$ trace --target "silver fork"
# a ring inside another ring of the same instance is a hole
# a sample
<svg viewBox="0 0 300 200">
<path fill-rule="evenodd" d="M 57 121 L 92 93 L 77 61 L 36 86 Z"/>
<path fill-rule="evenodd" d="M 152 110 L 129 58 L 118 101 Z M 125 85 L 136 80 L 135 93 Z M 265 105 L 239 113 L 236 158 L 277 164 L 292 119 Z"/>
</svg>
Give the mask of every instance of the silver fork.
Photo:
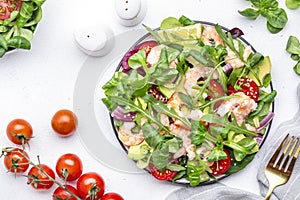
<svg viewBox="0 0 300 200">
<path fill-rule="evenodd" d="M 274 189 L 278 186 L 287 183 L 290 177 L 297 158 L 299 154 L 300 148 L 300 144 L 297 149 L 297 147 L 299 140 L 299 138 L 295 138 L 293 135 L 289 140 L 287 144 L 286 143 L 288 139 L 289 135 L 288 133 L 286 137 L 285 137 L 280 145 L 274 153 L 270 160 L 265 169 L 265 174 L 267 179 L 269 183 L 269 189 L 266 195 L 265 200 L 269 199 Z"/>
</svg>

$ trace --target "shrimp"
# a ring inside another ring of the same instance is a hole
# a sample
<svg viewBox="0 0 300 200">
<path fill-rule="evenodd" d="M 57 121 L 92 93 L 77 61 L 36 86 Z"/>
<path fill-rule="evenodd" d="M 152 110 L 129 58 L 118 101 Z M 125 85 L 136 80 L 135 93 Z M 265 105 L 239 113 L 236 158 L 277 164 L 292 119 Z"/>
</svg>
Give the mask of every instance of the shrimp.
<svg viewBox="0 0 300 200">
<path fill-rule="evenodd" d="M 203 43 L 206 45 L 210 45 L 214 44 L 214 46 L 218 46 L 220 44 L 224 46 L 224 43 L 222 39 L 219 35 L 214 27 L 208 26 L 210 27 L 205 27 L 202 33 Z"/>
<path fill-rule="evenodd" d="M 161 51 L 164 47 L 167 47 L 164 45 L 158 45 L 160 46 L 156 46 L 152 48 L 147 56 L 147 60 L 146 58 L 147 63 L 151 64 L 152 65 L 158 62 L 160 57 Z"/>
<path fill-rule="evenodd" d="M 191 110 L 189 117 L 193 120 L 200 121 L 200 118 L 204 115 L 202 111 L 198 109 L 193 109 L 195 110 Z"/>
<path fill-rule="evenodd" d="M 211 73 L 213 69 L 212 68 L 198 65 L 198 66 L 193 67 L 188 69 L 185 74 L 185 78 L 184 87 L 187 93 L 191 95 L 194 94 L 198 93 L 198 90 L 192 88 L 192 87 L 197 85 L 198 80 L 201 78 L 206 78 Z M 218 74 L 216 73 L 213 74 L 213 79 L 218 79 Z"/>
<path fill-rule="evenodd" d="M 202 146 L 196 149 L 196 153 L 202 157 L 200 158 L 204 161 L 206 161 L 206 162 L 204 163 L 209 167 L 211 166 L 215 163 L 213 162 L 208 162 L 207 159 L 211 152 L 211 150 L 208 150 L 204 147 Z"/>
<path fill-rule="evenodd" d="M 184 103 L 180 98 L 177 92 L 175 92 L 168 101 L 167 104 L 167 106 L 172 108 L 178 113 L 182 112 L 180 110 L 182 104 L 184 104 Z"/>
<path fill-rule="evenodd" d="M 244 62 L 239 58 L 237 56 L 229 47 L 226 47 L 226 49 L 228 53 L 229 54 L 225 57 L 226 63 L 226 64 L 230 64 L 233 68 L 238 68 L 244 66 Z M 248 59 L 249 55 L 253 52 L 251 47 L 250 46 L 246 46 L 245 51 L 244 49 L 243 59 L 246 60 Z"/>
<path fill-rule="evenodd" d="M 193 160 L 194 159 L 196 155 L 195 152 L 195 148 L 196 148 L 194 144 L 192 144 L 192 142 L 189 136 L 191 133 L 191 131 L 180 126 L 176 126 L 175 124 L 171 124 L 170 126 L 170 130 L 178 137 L 182 139 L 184 149 L 180 148 L 173 156 L 175 158 L 177 158 L 183 155 L 187 154 L 188 158 L 191 160 Z"/>
<path fill-rule="evenodd" d="M 144 140 L 144 139 L 143 135 L 141 131 L 138 133 L 132 133 L 132 129 L 134 128 L 136 124 L 133 122 L 124 122 L 124 124 L 123 125 L 119 127 L 118 134 L 119 139 L 121 140 L 124 145 L 130 146 L 134 146 L 139 144 L 143 142 Z"/>
<path fill-rule="evenodd" d="M 253 111 L 256 109 L 257 105 L 257 103 L 252 99 L 248 96 L 246 95 L 242 92 L 238 92 L 231 95 L 236 97 L 225 101 L 218 107 L 217 112 L 220 116 L 224 116 L 227 113 L 233 113 L 237 122 L 238 125 L 241 125 L 246 117 Z"/>
</svg>

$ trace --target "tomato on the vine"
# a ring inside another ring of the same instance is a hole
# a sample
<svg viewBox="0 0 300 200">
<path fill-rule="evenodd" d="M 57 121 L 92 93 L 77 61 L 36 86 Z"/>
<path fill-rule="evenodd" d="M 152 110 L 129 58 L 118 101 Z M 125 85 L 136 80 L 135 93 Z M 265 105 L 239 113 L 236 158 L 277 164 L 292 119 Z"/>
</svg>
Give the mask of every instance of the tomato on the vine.
<svg viewBox="0 0 300 200">
<path fill-rule="evenodd" d="M 78 197 L 79 197 L 79 193 L 78 193 L 77 189 L 70 185 L 65 185 L 65 187 L 71 192 L 69 192 L 61 187 L 60 186 L 56 188 L 54 192 L 53 191 L 53 195 L 52 200 L 78 200 L 70 193 L 72 193 Z"/>
<path fill-rule="evenodd" d="M 93 172 L 89 172 L 80 176 L 78 180 L 77 181 L 77 189 L 79 193 L 81 198 L 88 200 L 99 200 L 103 196 L 105 189 L 105 183 L 103 179 L 98 173 Z"/>
<path fill-rule="evenodd" d="M 29 166 L 29 162 L 28 159 L 29 157 L 27 153 L 23 150 L 19 148 L 15 148 L 11 150 L 8 150 L 4 158 L 4 164 L 7 170 L 8 170 L 13 173 L 23 173 L 27 170 Z"/>
<path fill-rule="evenodd" d="M 54 131 L 59 135 L 63 137 L 66 137 L 72 135 L 75 131 L 77 127 L 78 123 L 76 115 L 71 111 L 66 109 L 62 109 L 62 110 L 57 111 L 52 118 L 51 123 L 51 125 Z"/>
<path fill-rule="evenodd" d="M 56 167 L 56 171 L 57 175 L 67 181 L 73 181 L 77 179 L 81 176 L 83 170 L 83 166 L 80 158 L 76 155 L 71 153 L 68 153 L 63 155 L 57 160 Z"/>
<path fill-rule="evenodd" d="M 38 164 L 37 167 L 33 166 L 28 173 L 28 181 L 27 183 L 32 185 L 35 189 L 47 189 L 51 188 L 54 183 L 46 174 L 45 176 L 45 173 L 47 174 L 53 179 L 55 179 L 55 175 L 53 170 L 51 168 L 44 164 Z M 42 171 L 40 170 L 41 168 L 42 170 Z M 42 172 L 46 172 L 44 173 Z"/>
<path fill-rule="evenodd" d="M 212 171 L 212 175 L 218 175 L 223 174 L 230 168 L 231 162 L 231 158 L 229 153 L 227 149 L 223 148 L 223 151 L 226 153 L 227 157 L 227 158 L 220 160 L 219 160 L 215 162 L 214 163 L 210 168 Z"/>
<path fill-rule="evenodd" d="M 246 95 L 253 99 L 254 101 L 258 101 L 259 93 L 259 88 L 257 84 L 252 80 L 252 79 L 246 77 L 239 79 L 237 82 L 237 86 L 241 88 L 242 89 L 236 90 L 231 84 L 228 88 L 228 93 L 229 95 L 237 92 L 242 92 Z"/>
<path fill-rule="evenodd" d="M 4 20 L 9 19 L 12 12 L 15 11 L 20 11 L 21 9 L 22 4 L 22 0 L 0 0 L 0 20 Z"/>
<path fill-rule="evenodd" d="M 27 143 L 32 138 L 33 132 L 32 126 L 26 120 L 20 119 L 13 119 L 8 125 L 6 131 L 8 139 L 14 143 L 15 144 L 19 145 L 23 145 Z"/>
<path fill-rule="evenodd" d="M 154 165 L 153 163 L 149 163 L 148 167 L 149 167 L 150 172 L 152 175 L 154 177 L 159 180 L 172 180 L 172 178 L 178 173 L 175 171 L 173 171 L 169 169 L 166 169 L 162 172 L 157 169 Z"/>
<path fill-rule="evenodd" d="M 112 192 L 107 192 L 109 193 L 104 194 L 102 198 L 100 199 L 103 200 L 124 200 L 124 198 L 120 195 L 116 193 Z"/>
<path fill-rule="evenodd" d="M 159 44 L 155 41 L 150 40 L 152 41 L 147 41 L 142 43 L 138 45 L 138 48 L 139 50 L 144 49 L 146 53 L 146 56 L 149 54 L 152 48 L 158 45 Z"/>
</svg>

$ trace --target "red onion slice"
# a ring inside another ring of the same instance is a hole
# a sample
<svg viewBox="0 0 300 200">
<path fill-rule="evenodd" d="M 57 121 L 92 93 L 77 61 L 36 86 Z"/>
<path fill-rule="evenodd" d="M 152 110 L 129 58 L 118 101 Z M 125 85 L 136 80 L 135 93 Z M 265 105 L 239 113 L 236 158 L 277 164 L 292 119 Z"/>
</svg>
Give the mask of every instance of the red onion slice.
<svg viewBox="0 0 300 200">
<path fill-rule="evenodd" d="M 257 128 L 257 131 L 259 132 L 268 125 L 271 120 L 273 119 L 274 115 L 274 114 L 271 110 L 262 121 L 261 119 L 260 126 L 261 127 Z"/>
<path fill-rule="evenodd" d="M 131 70 L 131 68 L 128 64 L 128 62 L 129 58 L 137 52 L 138 52 L 139 49 L 135 48 L 126 53 L 122 60 L 121 64 L 123 69 L 122 71 L 125 73 L 126 73 Z"/>
<path fill-rule="evenodd" d="M 122 112 L 125 110 L 123 108 L 119 107 L 117 107 L 111 114 L 112 117 L 117 120 L 125 122 L 132 122 L 135 117 L 136 114 L 133 112 L 126 113 Z"/>
<path fill-rule="evenodd" d="M 227 64 L 223 66 L 223 70 L 226 75 L 229 76 L 233 69 L 232 65 L 229 63 L 227 63 Z"/>
</svg>

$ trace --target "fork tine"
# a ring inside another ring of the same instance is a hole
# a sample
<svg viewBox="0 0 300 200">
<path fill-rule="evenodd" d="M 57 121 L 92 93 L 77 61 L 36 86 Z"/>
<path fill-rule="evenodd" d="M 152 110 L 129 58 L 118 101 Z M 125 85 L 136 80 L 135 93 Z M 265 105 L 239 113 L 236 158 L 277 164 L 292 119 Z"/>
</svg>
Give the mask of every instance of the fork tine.
<svg viewBox="0 0 300 200">
<path fill-rule="evenodd" d="M 289 152 L 283 165 L 282 166 L 283 168 L 287 168 L 284 170 L 287 171 L 288 161 L 289 163 L 290 157 L 291 157 L 298 142 L 299 138 L 296 138 L 294 142 L 293 143 L 292 147 L 291 147 Z M 290 167 L 291 165 L 293 163 L 290 163 Z"/>
<path fill-rule="evenodd" d="M 286 158 L 285 156 L 290 148 L 292 141 L 293 143 L 294 137 L 295 136 L 292 136 L 289 141 L 281 155 L 280 159 L 278 160 L 276 164 L 276 168 L 278 168 L 280 170 L 283 165 L 282 164 L 284 161 L 284 165 L 285 167 L 287 163 L 292 152 L 290 151 L 288 156 Z M 274 164 L 275 166 L 275 163 Z"/>
<path fill-rule="evenodd" d="M 294 139 L 294 136 L 292 136 L 287 144 L 284 149 L 280 157 L 276 163 L 274 163 L 274 167 L 278 168 L 279 170 L 281 169 L 281 165 L 280 165 L 284 160 L 284 158 L 287 158 L 285 156 L 290 147 L 291 144 Z"/>
<path fill-rule="evenodd" d="M 298 157 L 300 149 L 300 143 L 297 150 L 296 150 L 294 155 L 288 168 L 287 169 L 286 174 L 287 172 L 290 176 L 291 175 L 293 168 L 295 164 L 296 160 Z M 298 137 L 297 140 L 297 144 L 299 140 L 299 139 Z M 295 141 L 295 145 L 296 147 L 296 143 Z"/>
<path fill-rule="evenodd" d="M 271 158 L 269 162 L 270 163 L 268 164 L 273 166 L 281 150 L 285 144 L 289 135 L 288 133 L 280 145 L 275 152 Z"/>
</svg>

